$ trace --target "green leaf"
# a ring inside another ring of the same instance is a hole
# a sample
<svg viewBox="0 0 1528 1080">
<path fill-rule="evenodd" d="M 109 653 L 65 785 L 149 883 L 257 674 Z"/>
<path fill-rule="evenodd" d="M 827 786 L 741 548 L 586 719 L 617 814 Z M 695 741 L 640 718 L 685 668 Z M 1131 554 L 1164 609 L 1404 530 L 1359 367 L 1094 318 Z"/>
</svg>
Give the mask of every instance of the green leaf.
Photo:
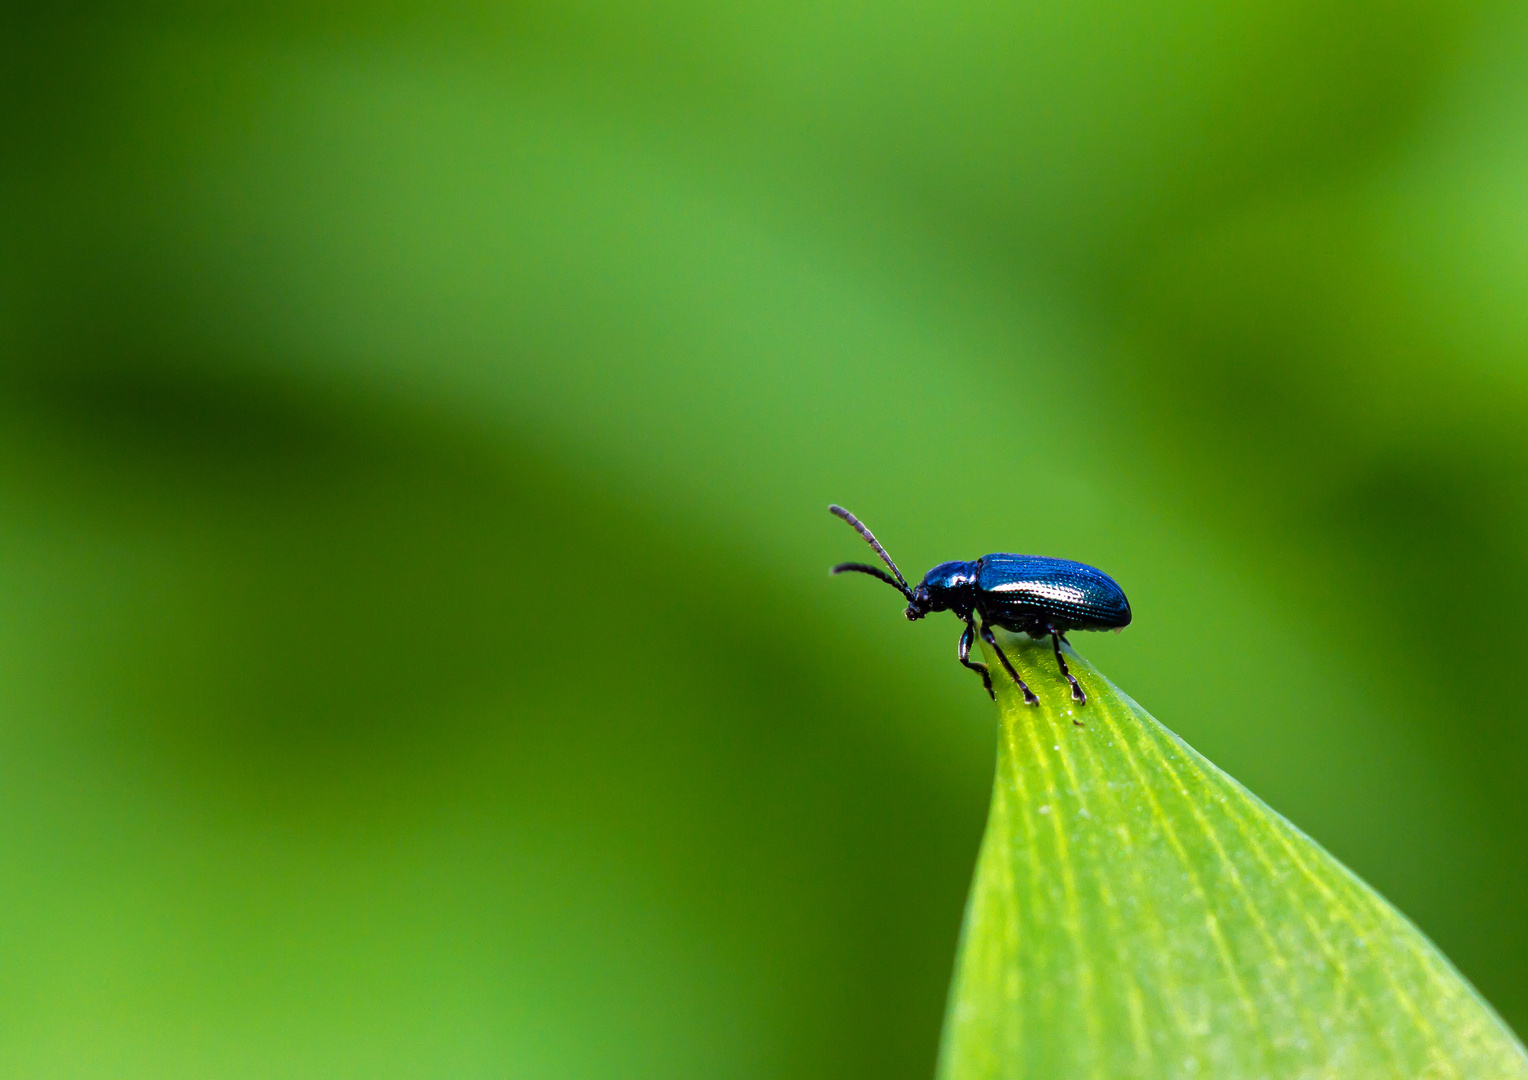
<svg viewBox="0 0 1528 1080">
<path fill-rule="evenodd" d="M 1089 696 L 1085 707 L 1071 702 L 1048 644 L 1007 636 L 1003 648 L 1042 703 L 1027 707 L 988 649 L 1001 715 L 998 762 L 990 815 L 968 905 L 939 1064 L 940 1080 L 1116 1078 L 1528 1078 L 1528 1055 L 1495 1013 L 1415 926 L 1323 849 L 1164 727 L 1073 653 L 1068 656 Z"/>
</svg>

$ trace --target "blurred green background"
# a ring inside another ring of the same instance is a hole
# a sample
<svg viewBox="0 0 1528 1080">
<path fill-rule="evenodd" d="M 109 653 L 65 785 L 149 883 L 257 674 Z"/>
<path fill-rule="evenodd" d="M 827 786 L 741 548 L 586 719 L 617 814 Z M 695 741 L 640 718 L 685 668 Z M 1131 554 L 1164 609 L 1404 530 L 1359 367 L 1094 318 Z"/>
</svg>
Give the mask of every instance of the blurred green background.
<svg viewBox="0 0 1528 1080">
<path fill-rule="evenodd" d="M 1129 633 L 1075 642 L 1135 698 L 1368 878 L 1430 933 L 1520 1031 L 1528 1020 L 1528 259 L 1528 16 L 1519 5 L 1303 0 L 701 4 L 693 0 L 335 3 L 63 4 L 0 16 L 0 1073 L 20 1077 L 928 1077 L 990 778 L 993 709 L 954 657 L 954 619 L 907 625 L 885 586 L 824 571 L 867 552 L 823 507 L 841 501 L 868 520 L 908 572 L 997 549 L 1064 555 L 1098 564 L 1126 585 L 1137 614 Z"/>
</svg>

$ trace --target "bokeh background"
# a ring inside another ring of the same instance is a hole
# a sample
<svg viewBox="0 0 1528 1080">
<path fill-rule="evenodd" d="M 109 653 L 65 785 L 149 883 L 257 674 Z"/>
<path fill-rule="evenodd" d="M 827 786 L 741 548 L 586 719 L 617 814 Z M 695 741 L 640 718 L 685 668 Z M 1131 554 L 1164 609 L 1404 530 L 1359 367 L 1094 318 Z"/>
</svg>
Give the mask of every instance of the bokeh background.
<svg viewBox="0 0 1528 1080">
<path fill-rule="evenodd" d="M 867 551 L 824 507 L 842 501 L 875 527 L 908 573 L 998 548 L 1079 557 L 1124 582 L 1137 612 L 1130 632 L 1075 643 L 1145 706 L 1340 856 L 1417 920 L 1520 1031 L 1528 1018 L 1528 10 L 1456 0 L 1045 0 L 1041 3 L 545 0 L 520 2 L 8 5 L 0 41 L 0 1073 L 25 1078 L 926 1078 L 992 768 L 993 710 L 954 656 L 954 620 L 907 624 L 883 585 L 824 572 Z"/>
</svg>

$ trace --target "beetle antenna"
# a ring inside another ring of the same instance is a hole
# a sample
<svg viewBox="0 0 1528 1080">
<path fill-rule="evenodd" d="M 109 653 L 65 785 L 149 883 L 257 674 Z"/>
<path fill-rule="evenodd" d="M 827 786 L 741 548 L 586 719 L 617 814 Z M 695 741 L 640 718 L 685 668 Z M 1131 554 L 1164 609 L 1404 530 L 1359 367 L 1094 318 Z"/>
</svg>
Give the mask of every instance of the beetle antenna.
<svg viewBox="0 0 1528 1080">
<path fill-rule="evenodd" d="M 867 527 L 849 511 L 833 503 L 829 508 L 830 512 L 846 521 L 861 535 L 890 569 L 897 580 L 892 582 L 874 568 L 855 564 L 841 564 L 832 570 L 835 574 L 845 569 L 869 572 L 897 588 L 911 601 L 912 590 L 889 555 Z"/>
<path fill-rule="evenodd" d="M 913 598 L 912 593 L 907 590 L 889 575 L 877 567 L 859 563 L 842 563 L 831 568 L 830 573 L 835 575 L 846 571 L 853 571 L 867 574 L 876 577 L 901 592 L 911 601 Z"/>
</svg>

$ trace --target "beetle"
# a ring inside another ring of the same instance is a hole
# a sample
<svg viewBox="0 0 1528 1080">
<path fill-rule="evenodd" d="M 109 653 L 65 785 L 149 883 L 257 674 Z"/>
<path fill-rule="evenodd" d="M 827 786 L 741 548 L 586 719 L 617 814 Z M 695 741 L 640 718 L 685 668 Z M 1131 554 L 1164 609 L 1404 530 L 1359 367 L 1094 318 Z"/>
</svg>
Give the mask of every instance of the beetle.
<svg viewBox="0 0 1528 1080">
<path fill-rule="evenodd" d="M 1060 647 L 1068 630 L 1121 630 L 1131 622 L 1132 612 L 1124 592 L 1112 578 L 1092 566 L 1066 559 L 1005 553 L 989 554 L 975 560 L 943 562 L 928 571 L 916 589 L 910 587 L 885 549 L 859 519 L 836 503 L 828 509 L 854 528 L 890 569 L 894 578 L 875 566 L 851 562 L 832 566 L 832 575 L 848 571 L 868 574 L 896 588 L 909 601 L 904 615 L 912 622 L 931 613 L 950 610 L 966 624 L 957 646 L 958 662 L 980 675 L 985 689 L 996 700 L 987 666 L 968 658 L 977 633 L 991 648 L 1030 706 L 1039 701 L 1017 672 L 993 636 L 993 626 L 1035 637 L 1049 635 L 1061 675 L 1070 683 L 1072 699 L 1086 705 L 1086 693 L 1067 665 Z"/>
</svg>

